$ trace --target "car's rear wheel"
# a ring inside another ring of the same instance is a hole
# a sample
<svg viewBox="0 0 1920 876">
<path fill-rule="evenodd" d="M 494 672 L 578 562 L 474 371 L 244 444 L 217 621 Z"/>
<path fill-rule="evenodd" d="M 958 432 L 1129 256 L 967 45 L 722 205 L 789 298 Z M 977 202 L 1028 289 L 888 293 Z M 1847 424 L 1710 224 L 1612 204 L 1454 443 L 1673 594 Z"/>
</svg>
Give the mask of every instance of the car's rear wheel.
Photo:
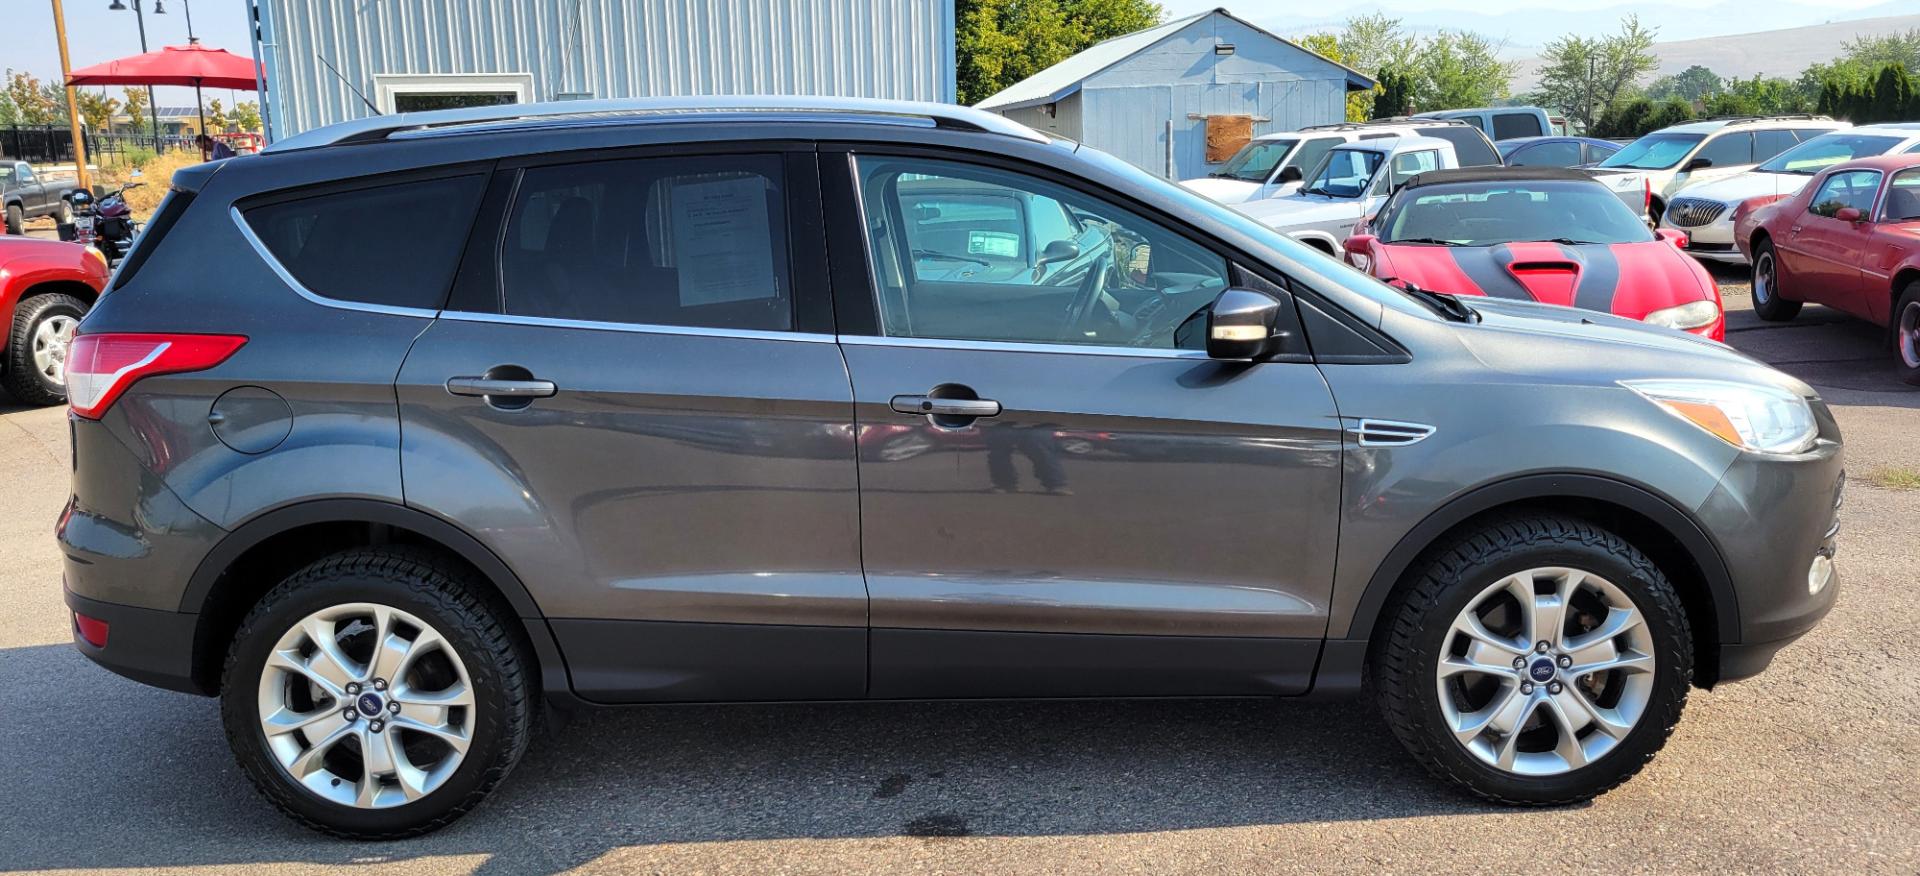
<svg viewBox="0 0 1920 876">
<path fill-rule="evenodd" d="M 430 553 L 392 547 L 351 550 L 316 562 L 276 586 L 244 619 L 232 645 L 223 676 L 222 720 L 238 762 L 264 796 L 292 817 L 317 830 L 349 838 L 386 839 L 422 834 L 450 823 L 480 802 L 520 759 L 529 738 L 534 695 L 532 660 L 501 611 L 489 605 L 463 571 Z"/>
<path fill-rule="evenodd" d="M 1803 307 L 1802 302 L 1789 300 L 1780 297 L 1778 262 L 1774 248 L 1769 240 L 1763 239 L 1753 245 L 1752 302 L 1754 311 L 1761 319 L 1769 321 L 1786 321 L 1795 318 Z"/>
<path fill-rule="evenodd" d="M 25 231 L 25 216 L 23 208 L 19 205 L 8 205 L 5 209 L 5 233 L 15 235 L 23 235 Z"/>
<path fill-rule="evenodd" d="M 1385 628 L 1375 637 L 1369 672 L 1382 714 L 1407 750 L 1434 774 L 1489 800 L 1516 805 L 1557 805 L 1590 799 L 1633 777 L 1664 744 L 1683 709 L 1692 674 L 1692 644 L 1683 606 L 1669 581 L 1646 556 L 1615 534 L 1581 520 L 1530 514 L 1492 522 L 1431 553 L 1387 611 Z"/>
<path fill-rule="evenodd" d="M 1920 279 L 1907 284 L 1895 307 L 1892 320 L 1893 340 L 1897 366 L 1901 377 L 1907 384 L 1920 385 Z"/>
<path fill-rule="evenodd" d="M 4 383 L 9 393 L 22 403 L 41 406 L 61 404 L 66 400 L 66 359 L 76 328 L 88 309 L 86 303 L 69 295 L 51 292 L 29 298 L 17 304 L 8 343 Z"/>
</svg>

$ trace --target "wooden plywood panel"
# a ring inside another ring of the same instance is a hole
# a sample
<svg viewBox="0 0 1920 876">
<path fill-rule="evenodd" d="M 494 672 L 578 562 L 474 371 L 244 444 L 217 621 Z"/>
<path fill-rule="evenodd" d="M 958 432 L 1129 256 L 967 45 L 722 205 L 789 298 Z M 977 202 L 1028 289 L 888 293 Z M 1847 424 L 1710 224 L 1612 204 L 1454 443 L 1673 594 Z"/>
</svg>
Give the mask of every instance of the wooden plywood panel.
<svg viewBox="0 0 1920 876">
<path fill-rule="evenodd" d="M 1209 115 L 1206 120 L 1206 145 L 1205 162 L 1212 164 L 1226 162 L 1251 140 L 1253 132 L 1254 117 L 1250 115 L 1232 114 L 1228 115 Z"/>
</svg>

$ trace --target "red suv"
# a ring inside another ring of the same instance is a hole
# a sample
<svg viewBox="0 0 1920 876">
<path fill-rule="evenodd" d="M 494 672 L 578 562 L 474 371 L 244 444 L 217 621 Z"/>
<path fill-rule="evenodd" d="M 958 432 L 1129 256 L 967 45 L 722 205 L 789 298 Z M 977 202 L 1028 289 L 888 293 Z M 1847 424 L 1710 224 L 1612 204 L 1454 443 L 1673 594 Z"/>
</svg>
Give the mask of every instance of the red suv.
<svg viewBox="0 0 1920 876">
<path fill-rule="evenodd" d="M 66 356 L 77 325 L 107 284 L 108 268 L 96 249 L 72 243 L 10 236 L 0 237 L 0 332 L 4 332 L 4 346 L 0 348 L 0 382 L 20 402 L 33 405 L 51 405 L 65 402 Z"/>
<path fill-rule="evenodd" d="M 1904 154 L 1849 161 L 1831 166 L 1793 196 L 1753 212 L 1738 225 L 1737 242 L 1754 266 L 1753 307 L 1762 320 L 1785 321 L 1797 315 L 1805 301 L 1822 304 L 1887 327 L 1902 379 L 1920 386 L 1920 155 Z"/>
</svg>

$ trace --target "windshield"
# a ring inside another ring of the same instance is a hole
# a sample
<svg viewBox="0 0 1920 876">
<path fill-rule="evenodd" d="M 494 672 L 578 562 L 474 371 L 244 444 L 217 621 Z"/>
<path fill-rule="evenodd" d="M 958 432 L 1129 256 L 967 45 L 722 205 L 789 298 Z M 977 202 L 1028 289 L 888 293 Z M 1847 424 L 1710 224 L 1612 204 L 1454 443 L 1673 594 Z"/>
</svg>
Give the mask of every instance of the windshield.
<svg viewBox="0 0 1920 876">
<path fill-rule="evenodd" d="M 14 169 L 10 167 L 0 167 L 0 183 L 12 182 L 14 176 Z"/>
<path fill-rule="evenodd" d="M 1500 154 L 1503 158 L 1509 157 L 1515 150 L 1532 141 L 1512 140 L 1504 140 L 1502 141 L 1496 141 L 1495 145 Z"/>
<path fill-rule="evenodd" d="M 1264 247 L 1293 260 L 1294 279 L 1338 301 L 1335 290 L 1361 298 L 1375 306 L 1423 318 L 1432 318 L 1431 308 L 1416 301 L 1406 292 L 1332 260 L 1307 245 L 1252 218 L 1094 148 L 1079 145 L 1076 154 L 1104 172 L 1164 199 L 1174 215 L 1189 215 L 1211 221 L 1227 243 L 1233 243 L 1236 236 L 1245 242 L 1238 245 Z M 1361 309 L 1359 315 L 1377 324 L 1378 312 Z M 1362 307 L 1347 297 L 1348 307 Z"/>
<path fill-rule="evenodd" d="M 1884 154 L 1902 142 L 1902 138 L 1893 136 L 1881 136 L 1847 133 L 1831 133 L 1814 138 L 1784 152 L 1757 168 L 1764 172 L 1811 175 L 1828 166 L 1847 160 Z"/>
<path fill-rule="evenodd" d="M 1699 143 L 1705 138 L 1705 134 L 1654 133 L 1639 138 L 1600 162 L 1599 167 L 1642 169 L 1665 169 L 1675 166 Z"/>
<path fill-rule="evenodd" d="M 1554 241 L 1571 244 L 1606 244 L 1648 242 L 1655 238 L 1647 226 L 1610 191 L 1596 182 L 1571 181 L 1471 182 L 1425 186 L 1403 191 L 1384 212 L 1376 230 L 1383 242 L 1441 245 L 1486 246 L 1522 241 Z"/>
<path fill-rule="evenodd" d="M 1213 172 L 1212 176 L 1264 183 L 1271 175 L 1273 171 L 1299 141 L 1295 139 L 1278 139 L 1274 140 L 1258 140 L 1251 142 L 1237 153 L 1219 171 Z"/>
<path fill-rule="evenodd" d="M 1308 193 L 1343 198 L 1359 197 L 1366 191 L 1375 173 L 1383 162 L 1384 155 L 1378 151 L 1342 148 L 1330 151 L 1313 175 L 1311 180 L 1301 191 Z"/>
</svg>

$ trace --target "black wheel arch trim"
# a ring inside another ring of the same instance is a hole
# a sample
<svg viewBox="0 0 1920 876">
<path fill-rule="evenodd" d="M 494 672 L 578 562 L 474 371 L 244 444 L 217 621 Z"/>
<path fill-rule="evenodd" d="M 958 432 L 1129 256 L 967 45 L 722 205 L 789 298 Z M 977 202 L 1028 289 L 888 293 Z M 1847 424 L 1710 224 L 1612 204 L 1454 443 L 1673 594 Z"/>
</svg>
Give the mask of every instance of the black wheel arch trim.
<svg viewBox="0 0 1920 876">
<path fill-rule="evenodd" d="M 1737 597 L 1730 572 L 1719 547 L 1691 515 L 1667 499 L 1643 487 L 1616 479 L 1593 474 L 1529 474 L 1484 485 L 1451 500 L 1408 531 L 1377 567 L 1352 615 L 1346 639 L 1369 640 L 1384 606 L 1412 563 L 1444 533 L 1475 515 L 1507 505 L 1533 500 L 1573 498 L 1605 502 L 1624 507 L 1653 521 L 1677 541 L 1701 571 L 1711 602 L 1721 644 L 1738 643 L 1741 638 Z"/>
</svg>

